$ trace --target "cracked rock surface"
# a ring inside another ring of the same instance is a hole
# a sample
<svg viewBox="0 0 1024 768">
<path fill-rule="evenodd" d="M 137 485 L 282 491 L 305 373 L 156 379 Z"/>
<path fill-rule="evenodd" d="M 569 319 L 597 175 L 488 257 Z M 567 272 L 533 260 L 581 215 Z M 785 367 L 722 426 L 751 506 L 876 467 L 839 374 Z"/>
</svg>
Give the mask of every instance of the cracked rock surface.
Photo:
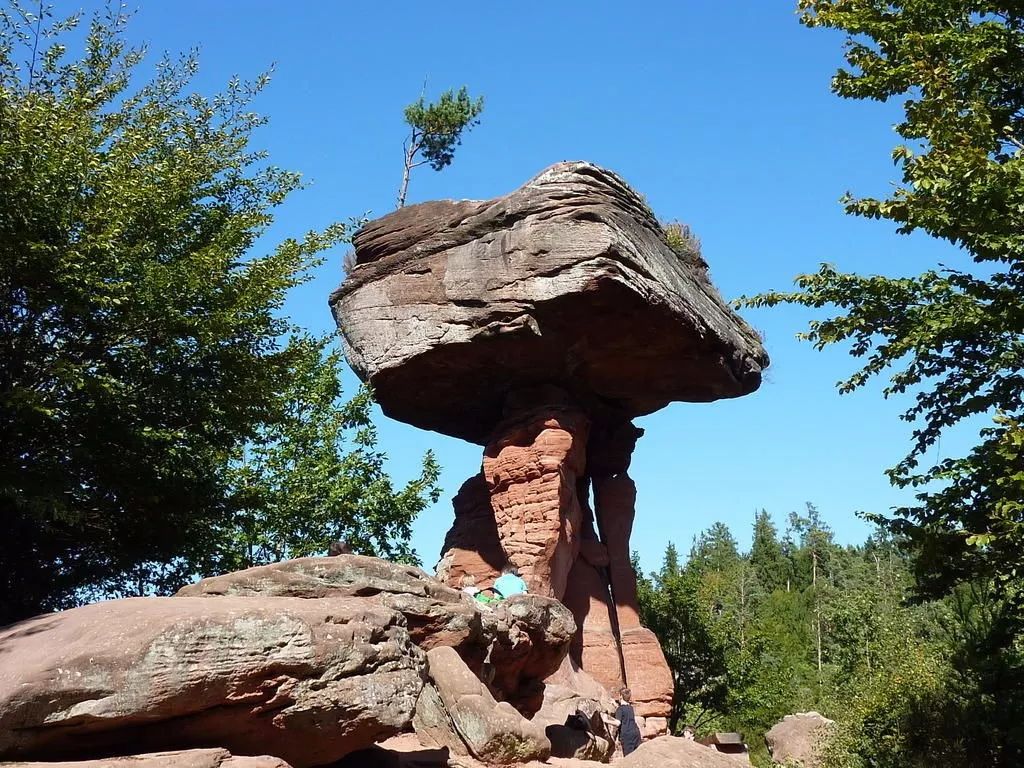
<svg viewBox="0 0 1024 768">
<path fill-rule="evenodd" d="M 300 767 L 326 763 L 401 731 L 410 721 L 426 675 L 425 654 L 412 642 L 402 613 L 357 598 L 225 597 L 210 599 L 197 597 L 133 598 L 99 603 L 21 622 L 0 631 L 0 759 L 75 759 L 199 747 L 223 747 L 235 754 L 270 754 Z"/>
<path fill-rule="evenodd" d="M 178 766 L 182 768 L 302 768 L 328 764 L 410 728 L 421 692 L 429 679 L 426 650 L 440 648 L 457 655 L 472 676 L 489 658 L 491 687 L 496 695 L 530 714 L 539 704 L 542 680 L 560 667 L 576 628 L 570 612 L 552 598 L 524 594 L 488 609 L 413 567 L 355 555 L 337 557 L 295 559 L 206 579 L 182 589 L 175 597 L 113 600 L 37 617 L 0 630 L 0 760 L 101 760 L 90 768 Z M 175 750 L 173 757 L 138 755 Z M 265 753 L 276 758 L 242 758 Z"/>
<path fill-rule="evenodd" d="M 629 418 L 653 412 L 673 401 L 707 401 L 744 395 L 757 389 L 768 359 L 756 333 L 726 305 L 709 280 L 706 262 L 675 254 L 646 203 L 615 174 L 585 162 L 555 164 L 508 195 L 487 201 L 439 201 L 406 207 L 367 224 L 355 239 L 357 264 L 330 301 L 351 364 L 373 387 L 384 412 L 400 421 L 483 444 L 501 417 L 506 396 L 517 389 L 552 384 L 565 389 L 588 413 L 607 408 Z"/>
<path fill-rule="evenodd" d="M 577 628 L 570 611 L 556 600 L 536 594 L 520 595 L 488 607 L 430 576 L 420 568 L 359 555 L 345 555 L 326 558 L 300 558 L 207 578 L 180 590 L 178 596 L 259 596 L 296 597 L 308 599 L 354 597 L 402 614 L 413 642 L 425 651 L 441 646 L 454 648 L 474 673 L 479 674 L 488 654 L 493 670 L 490 684 L 493 691 L 528 716 L 541 706 L 544 679 L 559 669 Z"/>
</svg>

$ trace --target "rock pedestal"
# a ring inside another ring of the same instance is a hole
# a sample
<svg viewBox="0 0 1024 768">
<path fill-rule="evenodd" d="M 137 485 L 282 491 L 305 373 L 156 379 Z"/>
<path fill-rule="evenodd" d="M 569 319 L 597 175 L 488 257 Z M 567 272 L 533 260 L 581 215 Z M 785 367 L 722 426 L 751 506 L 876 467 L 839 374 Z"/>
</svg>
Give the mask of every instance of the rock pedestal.
<svg viewBox="0 0 1024 768">
<path fill-rule="evenodd" d="M 384 412 L 395 419 L 483 445 L 482 472 L 466 482 L 454 498 L 455 520 L 445 542 L 437 576 L 456 587 L 469 575 L 479 587 L 489 586 L 505 565 L 517 568 L 532 593 L 558 598 L 570 609 L 579 628 L 563 667 L 549 683 L 571 688 L 585 679 L 613 693 L 628 685 L 647 734 L 660 732 L 671 709 L 673 681 L 656 638 L 640 622 L 629 543 L 635 515 L 636 488 L 627 471 L 639 431 L 631 421 L 676 401 L 704 402 L 745 395 L 757 389 L 768 360 L 757 334 L 719 297 L 700 254 L 673 249 L 648 205 L 617 175 L 588 163 L 570 162 L 553 165 L 512 193 L 487 201 L 437 201 L 404 208 L 368 224 L 355 236 L 355 265 L 330 301 L 350 364 L 373 388 Z"/>
<path fill-rule="evenodd" d="M 456 521 L 448 535 L 439 567 L 439 577 L 456 587 L 470 574 L 479 587 L 490 586 L 506 566 L 516 567 L 533 593 L 554 597 L 571 609 L 579 629 L 566 663 L 585 671 L 614 695 L 623 687 L 630 687 L 637 713 L 652 736 L 664 731 L 672 703 L 673 681 L 656 636 L 641 624 L 629 543 L 635 514 L 636 486 L 627 471 L 636 441 L 643 433 L 627 419 L 595 424 L 559 390 L 550 387 L 515 394 L 506 410 L 512 414 L 500 423 L 484 450 L 482 475 L 469 481 L 456 498 Z M 565 684 L 565 675 L 560 673 L 553 681 Z"/>
</svg>

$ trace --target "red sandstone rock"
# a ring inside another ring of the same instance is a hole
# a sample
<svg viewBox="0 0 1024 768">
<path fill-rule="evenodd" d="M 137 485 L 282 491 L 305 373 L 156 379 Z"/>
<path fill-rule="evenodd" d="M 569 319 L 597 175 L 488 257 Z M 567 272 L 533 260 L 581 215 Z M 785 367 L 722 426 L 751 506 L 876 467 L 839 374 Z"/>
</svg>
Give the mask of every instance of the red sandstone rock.
<svg viewBox="0 0 1024 768">
<path fill-rule="evenodd" d="M 488 607 L 426 575 L 420 568 L 357 555 L 343 555 L 329 558 L 299 558 L 202 580 L 179 591 L 179 596 L 261 596 L 317 598 L 359 597 L 370 607 L 377 605 L 400 612 L 405 618 L 413 643 L 426 650 L 441 646 L 453 647 L 476 674 L 481 674 L 484 659 L 489 655 L 494 674 L 491 680 L 492 691 L 529 716 L 542 704 L 542 680 L 558 669 L 575 633 L 575 624 L 569 611 L 554 599 L 528 593 Z"/>
<path fill-rule="evenodd" d="M 0 631 L 0 759 L 75 759 L 135 751 L 172 750 L 219 744 L 237 754 L 276 754 L 299 768 L 327 763 L 407 727 L 426 673 L 424 654 L 412 642 L 401 614 L 354 597 L 311 600 L 291 597 L 174 597 L 115 600 L 37 617 Z"/>
<path fill-rule="evenodd" d="M 389 562 L 375 557 L 346 554 L 326 558 L 320 557 L 297 558 L 203 579 L 180 590 L 176 595 L 184 597 L 293 597 L 306 599 L 355 597 L 364 600 L 368 606 L 377 605 L 400 612 L 404 616 L 413 642 L 426 650 L 439 645 L 448 645 L 462 648 L 471 644 L 485 645 L 490 641 L 483 638 L 479 607 L 467 600 L 464 594 L 439 582 L 417 567 Z"/>
<path fill-rule="evenodd" d="M 507 393 L 546 382 L 562 387 L 589 413 L 607 405 L 631 418 L 657 410 L 672 401 L 707 401 L 746 394 L 757 388 L 768 361 L 757 334 L 722 301 L 701 258 L 680 257 L 668 244 L 663 230 L 645 202 L 615 174 L 588 163 L 572 162 L 553 165 L 512 193 L 489 201 L 441 201 L 409 206 L 367 224 L 354 239 L 357 264 L 330 300 L 350 363 L 362 378 L 371 382 L 384 413 L 402 421 L 483 444 L 501 419 Z"/>
<path fill-rule="evenodd" d="M 541 706 L 542 680 L 560 667 L 576 628 L 570 612 L 553 598 L 524 594 L 487 608 L 426 575 L 420 569 L 355 555 L 286 561 L 200 581 L 171 598 L 140 598 L 106 602 L 32 619 L 0 631 L 0 758 L 82 759 L 132 751 L 188 749 L 220 744 L 236 753 L 265 752 L 282 756 L 299 767 L 328 763 L 411 726 L 413 710 L 428 674 L 422 647 L 460 654 L 478 675 L 487 654 L 493 667 L 492 688 L 528 716 Z M 238 757 L 224 768 L 272 768 Z M 180 758 L 210 760 L 229 754 L 215 751 Z"/>
<path fill-rule="evenodd" d="M 723 754 L 696 742 L 670 736 L 662 736 L 643 744 L 631 754 L 612 763 L 617 768 L 736 768 L 740 763 L 735 760 L 733 755 Z M 607 764 L 588 760 L 551 758 L 547 763 L 533 762 L 524 764 L 521 768 L 601 768 Z"/>
<path fill-rule="evenodd" d="M 4 763 L 5 768 L 291 768 L 285 761 L 269 756 L 256 756 L 250 757 L 232 756 L 227 750 L 213 748 L 154 753 L 68 762 L 12 762 Z"/>
<path fill-rule="evenodd" d="M 637 598 L 636 576 L 633 570 L 629 545 L 635 511 L 636 488 L 631 478 L 625 472 L 614 476 L 595 477 L 593 481 L 595 505 L 595 513 L 602 539 L 606 544 L 609 562 L 608 569 L 612 593 L 614 597 L 618 627 L 621 632 L 640 626 L 639 608 Z"/>
<path fill-rule="evenodd" d="M 507 558 L 499 538 L 487 483 L 482 472 L 465 481 L 453 500 L 455 520 L 444 541 L 441 558 L 436 567 L 437 578 L 455 588 L 461 588 L 465 576 L 470 576 L 477 588 L 489 587 L 507 564 Z"/>
<path fill-rule="evenodd" d="M 438 647 L 428 653 L 430 682 L 423 690 L 418 701 L 414 723 L 417 734 L 424 743 L 448 748 L 457 754 L 469 754 L 492 765 L 512 765 L 535 759 L 543 760 L 550 754 L 551 746 L 541 727 L 527 720 L 507 703 L 495 701 L 485 686 L 469 669 L 452 648 Z"/>
<path fill-rule="evenodd" d="M 621 632 L 621 647 L 629 686 L 632 693 L 635 710 L 639 716 L 646 718 L 667 718 L 671 712 L 674 689 L 672 675 L 658 640 L 652 631 L 642 626 L 638 626 Z"/>
<path fill-rule="evenodd" d="M 544 407 L 518 415 L 497 430 L 495 439 L 484 450 L 483 473 L 487 483 L 499 538 L 509 562 L 518 569 L 532 593 L 562 598 L 569 572 L 578 553 L 582 514 L 577 494 L 577 482 L 584 469 L 588 421 L 582 413 L 569 409 Z"/>
<path fill-rule="evenodd" d="M 609 571 L 617 619 L 617 627 L 626 683 L 630 689 L 637 714 L 642 717 L 664 718 L 670 716 L 674 687 L 671 672 L 655 635 L 641 625 L 637 597 L 636 577 L 632 567 L 629 543 L 635 511 L 636 487 L 624 470 L 618 475 L 594 478 L 595 509 L 603 540 L 608 542 Z"/>
<path fill-rule="evenodd" d="M 579 630 L 570 647 L 570 653 L 579 666 L 600 683 L 611 693 L 617 693 L 624 684 L 621 659 L 614 626 L 607 580 L 598 570 L 583 558 L 579 558 L 574 565 L 569 578 L 570 586 L 564 598 L 565 605 L 573 613 Z"/>
<path fill-rule="evenodd" d="M 626 471 L 640 431 L 629 420 L 677 400 L 706 401 L 746 394 L 756 389 L 768 360 L 758 337 L 717 295 L 702 259 L 673 252 L 649 207 L 618 176 L 587 163 L 559 163 L 507 196 L 488 201 L 435 202 L 406 208 L 368 224 L 356 237 L 356 266 L 330 300 L 349 360 L 361 378 L 371 381 L 384 411 L 394 418 L 486 445 L 481 476 L 466 482 L 455 500 L 456 517 L 437 572 L 452 587 L 471 575 L 480 587 L 489 586 L 505 563 L 517 566 L 532 592 L 564 600 L 579 626 L 571 660 L 612 691 L 629 684 L 648 732 L 656 732 L 670 709 L 673 682 L 655 637 L 641 627 L 629 546 L 636 490 Z M 592 485 L 600 537 L 593 532 L 587 497 Z"/>
<path fill-rule="evenodd" d="M 786 716 L 772 727 L 765 735 L 765 741 L 774 762 L 778 764 L 795 765 L 805 768 L 816 768 L 821 764 L 820 751 L 822 741 L 827 735 L 835 722 L 814 711 Z"/>
</svg>

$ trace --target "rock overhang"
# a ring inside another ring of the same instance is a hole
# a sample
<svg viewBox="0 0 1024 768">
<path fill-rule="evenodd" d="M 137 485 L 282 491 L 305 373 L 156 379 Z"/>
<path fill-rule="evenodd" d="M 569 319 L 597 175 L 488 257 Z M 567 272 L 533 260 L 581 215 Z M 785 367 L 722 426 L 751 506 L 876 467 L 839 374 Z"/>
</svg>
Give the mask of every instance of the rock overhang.
<svg viewBox="0 0 1024 768">
<path fill-rule="evenodd" d="M 360 377 L 370 382 L 385 413 L 404 422 L 483 444 L 503 415 L 505 400 L 513 390 L 549 385 L 565 389 L 587 412 L 631 418 L 653 412 L 673 401 L 704 402 L 745 395 L 757 389 L 769 360 L 755 331 L 728 307 L 711 283 L 703 260 L 679 256 L 667 243 L 664 232 L 644 201 L 616 175 L 589 163 L 576 162 L 553 165 L 510 194 L 487 201 L 438 201 L 407 207 L 367 224 L 355 237 L 356 267 L 330 299 L 348 359 Z"/>
</svg>

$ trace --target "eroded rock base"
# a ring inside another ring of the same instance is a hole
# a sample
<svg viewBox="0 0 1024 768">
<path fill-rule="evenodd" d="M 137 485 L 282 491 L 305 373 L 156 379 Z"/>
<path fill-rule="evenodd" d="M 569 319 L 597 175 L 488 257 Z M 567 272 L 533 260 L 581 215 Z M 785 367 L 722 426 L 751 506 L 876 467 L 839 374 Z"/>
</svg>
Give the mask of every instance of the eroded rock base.
<svg viewBox="0 0 1024 768">
<path fill-rule="evenodd" d="M 604 697 L 630 687 L 642 731 L 648 738 L 665 733 L 673 692 L 672 677 L 656 636 L 641 625 L 629 543 L 635 512 L 636 487 L 627 470 L 640 430 L 619 414 L 586 412 L 557 388 L 547 387 L 518 391 L 506 401 L 505 417 L 485 446 L 481 473 L 465 483 L 454 500 L 455 522 L 447 535 L 437 577 L 456 588 L 470 582 L 487 589 L 508 565 L 517 569 L 532 593 L 557 598 L 573 613 L 578 629 L 563 667 L 546 682 L 571 690 L 579 689 L 579 697 L 593 699 L 593 691 L 579 685 L 580 672 L 601 686 Z"/>
</svg>

